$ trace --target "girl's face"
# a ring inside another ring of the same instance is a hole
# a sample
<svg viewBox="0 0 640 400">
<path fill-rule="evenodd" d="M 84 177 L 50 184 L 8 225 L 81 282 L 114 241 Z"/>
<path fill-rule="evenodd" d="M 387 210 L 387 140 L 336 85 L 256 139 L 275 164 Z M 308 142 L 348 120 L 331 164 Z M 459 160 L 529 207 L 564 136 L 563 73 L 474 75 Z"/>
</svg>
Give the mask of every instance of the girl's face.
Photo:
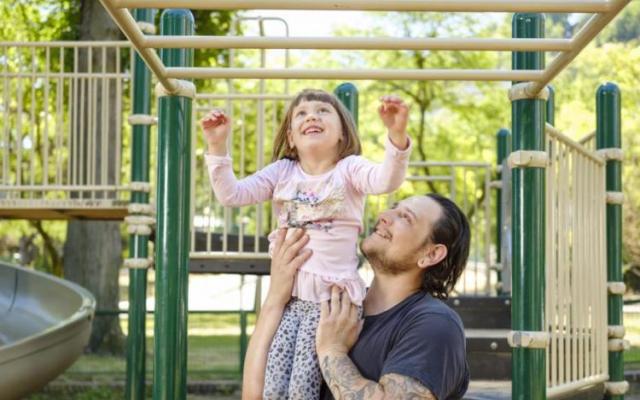
<svg viewBox="0 0 640 400">
<path fill-rule="evenodd" d="M 343 137 L 343 131 L 341 122 L 337 111 L 331 104 L 320 101 L 308 101 L 302 100 L 293 110 L 288 137 L 289 146 L 297 149 L 299 157 L 312 154 L 316 156 L 334 157 L 338 154 L 339 144 Z"/>
</svg>

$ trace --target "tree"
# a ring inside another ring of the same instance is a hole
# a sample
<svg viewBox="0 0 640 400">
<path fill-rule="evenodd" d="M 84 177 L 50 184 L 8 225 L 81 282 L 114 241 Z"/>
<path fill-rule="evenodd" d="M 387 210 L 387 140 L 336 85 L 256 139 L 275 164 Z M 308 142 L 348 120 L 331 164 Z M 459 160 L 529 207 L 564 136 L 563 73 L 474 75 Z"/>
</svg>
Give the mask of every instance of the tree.
<svg viewBox="0 0 640 400">
<path fill-rule="evenodd" d="M 118 309 L 119 291 L 118 277 L 122 260 L 122 241 L 120 231 L 120 221 L 101 221 L 73 220 L 68 223 L 66 241 L 64 247 L 64 277 L 85 287 L 95 296 L 98 309 L 114 310 Z M 121 39 L 120 31 L 106 11 L 98 1 L 82 0 L 80 4 L 79 39 L 92 41 L 101 40 L 116 40 Z M 124 354 L 124 338 L 117 315 L 95 317 L 88 347 L 90 352 L 105 352 L 115 354 Z M 81 133 L 86 137 L 71 145 L 78 146 L 85 144 L 82 153 L 84 157 L 77 161 L 82 173 L 79 174 L 80 183 L 89 183 L 88 168 L 89 157 L 95 157 L 97 166 L 103 163 L 115 166 L 116 146 L 109 142 L 107 160 L 103 159 L 101 150 L 92 155 L 87 147 L 89 133 L 88 129 Z M 90 64 L 97 71 L 102 58 L 88 59 L 88 51 L 81 51 L 79 55 L 80 70 L 87 71 Z M 115 129 L 118 119 L 115 109 L 108 113 L 109 125 L 114 132 L 107 135 L 110 141 L 115 141 Z M 110 98 L 98 97 L 97 111 L 101 109 L 102 101 L 110 105 L 115 104 L 116 90 L 109 90 Z M 115 184 L 117 171 L 112 167 L 108 172 L 108 181 L 104 184 Z M 116 57 L 107 57 L 107 71 L 115 71 Z M 79 113 L 76 118 L 86 120 L 87 116 Z M 96 124 L 96 129 L 101 129 L 101 124 Z M 84 109 L 90 109 L 87 104 Z M 87 93 L 89 88 L 84 87 Z"/>
</svg>

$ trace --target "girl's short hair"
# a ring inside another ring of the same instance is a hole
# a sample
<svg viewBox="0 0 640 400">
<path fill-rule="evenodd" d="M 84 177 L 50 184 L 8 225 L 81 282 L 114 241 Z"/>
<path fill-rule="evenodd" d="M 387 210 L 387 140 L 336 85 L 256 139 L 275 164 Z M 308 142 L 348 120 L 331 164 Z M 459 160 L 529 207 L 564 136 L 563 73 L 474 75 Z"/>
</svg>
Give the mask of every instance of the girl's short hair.
<svg viewBox="0 0 640 400">
<path fill-rule="evenodd" d="M 356 126 L 351 114 L 339 100 L 333 95 L 322 90 L 312 89 L 304 89 L 296 95 L 290 104 L 285 116 L 280 125 L 274 140 L 274 146 L 273 150 L 272 161 L 284 158 L 295 160 L 299 159 L 297 149 L 289 147 L 288 142 L 288 132 L 290 132 L 293 109 L 303 101 L 318 101 L 327 103 L 333 106 L 336 110 L 340 119 L 343 135 L 339 145 L 338 155 L 338 159 L 342 159 L 350 155 L 359 155 L 361 152 L 361 145 Z"/>
</svg>

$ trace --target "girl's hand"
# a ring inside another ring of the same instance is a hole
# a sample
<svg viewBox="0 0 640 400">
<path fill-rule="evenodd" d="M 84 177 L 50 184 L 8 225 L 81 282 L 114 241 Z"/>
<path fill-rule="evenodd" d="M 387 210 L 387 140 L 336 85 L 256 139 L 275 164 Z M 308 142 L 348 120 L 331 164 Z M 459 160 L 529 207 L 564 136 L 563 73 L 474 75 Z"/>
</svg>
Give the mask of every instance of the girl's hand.
<svg viewBox="0 0 640 400">
<path fill-rule="evenodd" d="M 311 255 L 311 249 L 306 249 L 302 250 L 309 240 L 309 236 L 301 229 L 295 229 L 287 236 L 287 229 L 283 228 L 278 230 L 272 257 L 270 276 L 270 284 L 266 302 L 269 301 L 276 305 L 284 306 L 290 300 L 294 281 L 298 268 L 302 266 Z"/>
<path fill-rule="evenodd" d="M 391 141 L 400 149 L 405 149 L 409 146 L 406 130 L 408 119 L 409 106 L 401 99 L 394 95 L 386 95 L 381 97 L 382 104 L 379 106 L 378 111 L 380 117 L 383 123 L 388 130 Z"/>
<path fill-rule="evenodd" d="M 221 109 L 213 109 L 200 121 L 208 147 L 210 154 L 219 155 L 226 155 L 226 141 L 231 129 L 231 121 Z"/>
</svg>

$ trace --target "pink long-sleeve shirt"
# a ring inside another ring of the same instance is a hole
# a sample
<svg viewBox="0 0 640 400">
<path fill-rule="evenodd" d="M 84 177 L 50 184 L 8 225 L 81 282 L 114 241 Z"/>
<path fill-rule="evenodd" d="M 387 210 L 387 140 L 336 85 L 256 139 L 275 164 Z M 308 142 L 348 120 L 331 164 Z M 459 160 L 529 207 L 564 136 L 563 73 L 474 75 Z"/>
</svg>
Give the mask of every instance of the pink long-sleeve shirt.
<svg viewBox="0 0 640 400">
<path fill-rule="evenodd" d="M 392 192 L 404 182 L 412 144 L 405 150 L 398 150 L 387 137 L 385 147 L 385 158 L 381 164 L 371 162 L 360 156 L 349 156 L 339 161 L 333 169 L 320 175 L 310 175 L 304 172 L 298 162 L 286 159 L 278 160 L 245 179 L 237 180 L 233 172 L 231 158 L 227 156 L 205 155 L 211 184 L 218 201 L 224 206 L 241 206 L 254 204 L 272 199 L 273 214 L 277 217 L 279 227 L 304 227 L 310 238 L 306 247 L 313 251 L 312 256 L 299 270 L 294 283 L 293 295 L 303 300 L 319 302 L 329 299 L 332 284 L 345 288 L 354 303 L 361 305 L 367 288 L 357 272 L 357 240 L 362 228 L 365 198 L 366 194 L 380 194 Z M 275 231 L 268 236 L 273 246 Z"/>
</svg>

